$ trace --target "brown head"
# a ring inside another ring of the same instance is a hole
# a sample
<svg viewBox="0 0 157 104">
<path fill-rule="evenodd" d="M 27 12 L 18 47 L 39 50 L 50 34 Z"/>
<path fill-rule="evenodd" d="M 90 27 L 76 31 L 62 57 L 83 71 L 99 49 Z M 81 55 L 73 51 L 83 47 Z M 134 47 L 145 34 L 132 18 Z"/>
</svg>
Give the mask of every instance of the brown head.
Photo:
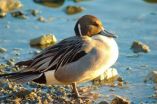
<svg viewBox="0 0 157 104">
<path fill-rule="evenodd" d="M 75 30 L 75 34 L 78 36 L 90 36 L 90 37 L 98 34 L 102 34 L 102 35 L 104 34 L 105 36 L 116 37 L 114 36 L 113 35 L 113 34 L 106 31 L 103 26 L 102 22 L 96 17 L 91 15 L 85 15 L 81 17 L 77 22 L 74 29 Z"/>
</svg>

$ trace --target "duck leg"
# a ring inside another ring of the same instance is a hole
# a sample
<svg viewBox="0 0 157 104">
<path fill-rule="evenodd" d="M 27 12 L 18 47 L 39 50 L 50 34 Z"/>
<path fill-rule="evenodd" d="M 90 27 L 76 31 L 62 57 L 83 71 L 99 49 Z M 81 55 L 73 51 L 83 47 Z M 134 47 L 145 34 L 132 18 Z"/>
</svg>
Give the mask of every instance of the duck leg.
<svg viewBox="0 0 157 104">
<path fill-rule="evenodd" d="M 76 96 L 77 97 L 79 97 L 77 98 L 81 97 L 76 86 L 76 82 L 72 83 L 72 89 Z"/>
<path fill-rule="evenodd" d="M 76 97 L 79 98 L 89 99 L 91 97 L 80 95 L 79 93 L 76 85 L 76 81 L 75 83 L 72 83 L 72 90 L 75 94 Z"/>
</svg>

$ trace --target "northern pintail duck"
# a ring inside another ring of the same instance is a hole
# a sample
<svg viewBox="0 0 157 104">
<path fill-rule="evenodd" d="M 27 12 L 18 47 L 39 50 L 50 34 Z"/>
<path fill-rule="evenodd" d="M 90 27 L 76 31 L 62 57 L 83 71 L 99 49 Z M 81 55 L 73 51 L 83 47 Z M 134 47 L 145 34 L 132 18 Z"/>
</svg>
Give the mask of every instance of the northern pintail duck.
<svg viewBox="0 0 157 104">
<path fill-rule="evenodd" d="M 12 81 L 19 82 L 17 83 L 22 83 L 32 81 L 39 83 L 51 85 L 64 85 L 71 84 L 73 88 L 72 88 L 77 97 L 79 97 L 80 96 L 76 87 L 76 83 L 79 83 L 88 81 L 93 79 L 104 73 L 106 69 L 110 68 L 116 61 L 118 57 L 118 47 L 116 41 L 114 40 L 115 36 L 111 33 L 107 32 L 104 28 L 100 20 L 94 16 L 90 15 L 85 15 L 78 20 L 74 28 L 76 35 L 65 39 L 54 45 L 49 47 L 44 50 L 39 54 L 33 58 L 31 60 L 18 62 L 16 65 L 22 66 L 21 65 L 27 66 L 24 69 L 18 72 L 0 75 L 0 77 L 7 78 Z"/>
</svg>

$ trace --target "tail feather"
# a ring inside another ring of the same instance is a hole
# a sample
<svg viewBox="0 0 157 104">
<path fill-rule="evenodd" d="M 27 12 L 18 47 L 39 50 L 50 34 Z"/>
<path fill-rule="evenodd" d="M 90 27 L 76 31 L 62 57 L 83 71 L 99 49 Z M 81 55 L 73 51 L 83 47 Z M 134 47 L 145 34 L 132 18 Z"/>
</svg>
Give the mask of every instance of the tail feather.
<svg viewBox="0 0 157 104">
<path fill-rule="evenodd" d="M 18 73 L 14 73 L 4 74 L 0 75 L 0 78 L 6 78 L 10 80 L 11 81 L 19 83 L 23 83 L 33 81 L 35 79 L 40 78 L 38 77 L 42 76 L 43 73 L 35 72 L 18 72 L 20 73 L 16 72 Z"/>
<path fill-rule="evenodd" d="M 21 61 L 16 63 L 15 65 L 20 67 L 23 66 L 27 66 L 31 65 L 32 61 L 33 60 L 29 60 L 25 61 Z"/>
</svg>

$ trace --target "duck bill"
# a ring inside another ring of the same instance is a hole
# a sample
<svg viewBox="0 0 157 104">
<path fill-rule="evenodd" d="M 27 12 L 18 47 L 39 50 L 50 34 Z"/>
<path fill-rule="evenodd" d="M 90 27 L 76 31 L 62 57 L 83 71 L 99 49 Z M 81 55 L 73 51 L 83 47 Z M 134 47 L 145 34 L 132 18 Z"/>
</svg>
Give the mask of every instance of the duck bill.
<svg viewBox="0 0 157 104">
<path fill-rule="evenodd" d="M 112 33 L 109 32 L 105 30 L 102 30 L 100 33 L 105 36 L 115 38 L 117 38 L 117 36 Z"/>
</svg>

